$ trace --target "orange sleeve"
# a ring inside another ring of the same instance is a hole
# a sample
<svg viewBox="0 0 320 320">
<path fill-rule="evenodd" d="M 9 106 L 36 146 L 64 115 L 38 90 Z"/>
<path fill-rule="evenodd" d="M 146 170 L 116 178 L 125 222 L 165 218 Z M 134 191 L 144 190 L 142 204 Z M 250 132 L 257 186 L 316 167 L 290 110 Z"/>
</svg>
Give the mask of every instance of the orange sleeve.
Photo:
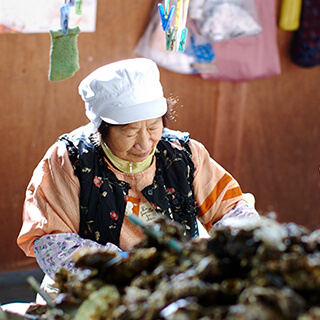
<svg viewBox="0 0 320 320">
<path fill-rule="evenodd" d="M 27 188 L 23 211 L 22 226 L 17 241 L 18 246 L 24 251 L 27 256 L 34 256 L 32 247 L 35 240 L 47 234 L 70 232 L 74 233 L 78 233 L 80 220 L 79 211 L 79 198 L 80 186 L 78 178 L 75 174 L 64 143 L 62 142 L 57 142 L 49 149 L 34 171 L 30 182 Z"/>
<path fill-rule="evenodd" d="M 244 200 L 241 189 L 237 181 L 227 171 L 211 158 L 205 147 L 200 143 L 191 139 L 190 146 L 192 153 L 192 159 L 195 167 L 194 178 L 194 194 L 200 208 L 200 213 L 197 218 L 205 227 L 208 231 L 212 228 L 213 224 L 219 220 L 233 208 L 240 200 Z"/>
</svg>

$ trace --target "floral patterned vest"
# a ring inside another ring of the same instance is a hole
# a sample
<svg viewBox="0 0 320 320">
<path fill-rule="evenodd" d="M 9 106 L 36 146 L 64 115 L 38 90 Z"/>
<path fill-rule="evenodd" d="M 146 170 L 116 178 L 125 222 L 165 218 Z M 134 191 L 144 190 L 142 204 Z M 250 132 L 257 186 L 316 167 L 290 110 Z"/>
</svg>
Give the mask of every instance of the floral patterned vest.
<svg viewBox="0 0 320 320">
<path fill-rule="evenodd" d="M 68 134 L 62 136 L 58 139 L 65 142 L 73 168 L 80 181 L 80 222 L 79 235 L 84 238 L 90 239 L 102 244 L 109 242 L 119 246 L 120 232 L 124 217 L 128 192 L 130 185 L 123 181 L 118 180 L 113 172 L 108 168 L 108 164 L 104 159 L 105 155 L 101 147 L 94 144 L 92 127 L 90 124 L 79 128 Z M 152 184 L 143 189 L 142 193 L 155 209 L 157 213 L 165 215 L 184 226 L 184 233 L 186 237 L 198 236 L 198 229 L 196 219 L 199 209 L 193 195 L 193 188 L 192 188 L 194 168 L 191 151 L 188 144 L 189 138 L 188 134 L 177 131 L 173 131 L 165 128 L 161 139 L 157 145 L 155 153 L 156 159 L 156 173 Z"/>
</svg>

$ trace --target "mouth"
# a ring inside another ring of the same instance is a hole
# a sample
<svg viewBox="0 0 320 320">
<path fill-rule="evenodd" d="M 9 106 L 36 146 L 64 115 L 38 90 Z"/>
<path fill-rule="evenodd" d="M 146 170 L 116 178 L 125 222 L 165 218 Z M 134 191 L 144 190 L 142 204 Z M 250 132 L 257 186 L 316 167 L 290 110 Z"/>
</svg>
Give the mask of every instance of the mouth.
<svg viewBox="0 0 320 320">
<path fill-rule="evenodd" d="M 148 157 L 150 153 L 150 151 L 147 152 L 138 154 L 134 154 L 133 156 L 140 159 L 143 159 Z"/>
<path fill-rule="evenodd" d="M 138 163 L 139 162 L 140 162 L 146 159 L 151 153 L 153 149 L 151 149 L 146 152 L 138 153 L 133 153 L 132 156 L 137 159 L 139 159 Z M 137 150 L 135 151 L 137 152 Z"/>
</svg>

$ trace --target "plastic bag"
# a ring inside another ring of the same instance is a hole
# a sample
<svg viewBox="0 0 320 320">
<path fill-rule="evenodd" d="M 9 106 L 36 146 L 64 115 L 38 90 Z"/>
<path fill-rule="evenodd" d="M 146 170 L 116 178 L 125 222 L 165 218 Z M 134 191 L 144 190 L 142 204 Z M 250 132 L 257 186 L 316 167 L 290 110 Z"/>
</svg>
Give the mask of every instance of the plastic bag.
<svg viewBox="0 0 320 320">
<path fill-rule="evenodd" d="M 193 21 L 189 19 L 187 23 L 188 33 L 185 49 L 183 53 L 166 50 L 166 35 L 160 24 L 159 17 L 157 10 L 154 10 L 150 21 L 143 35 L 135 48 L 134 53 L 140 56 L 146 57 L 155 61 L 158 65 L 174 72 L 185 74 L 191 74 L 207 72 L 213 72 L 216 70 L 215 59 L 215 55 L 211 43 L 197 32 Z"/>
<path fill-rule="evenodd" d="M 201 35 L 213 42 L 227 40 L 238 37 L 249 36 L 256 36 L 260 34 L 262 30 L 259 19 L 254 0 L 195 0 L 190 2 L 190 6 L 189 17 L 196 21 L 197 26 Z"/>
</svg>

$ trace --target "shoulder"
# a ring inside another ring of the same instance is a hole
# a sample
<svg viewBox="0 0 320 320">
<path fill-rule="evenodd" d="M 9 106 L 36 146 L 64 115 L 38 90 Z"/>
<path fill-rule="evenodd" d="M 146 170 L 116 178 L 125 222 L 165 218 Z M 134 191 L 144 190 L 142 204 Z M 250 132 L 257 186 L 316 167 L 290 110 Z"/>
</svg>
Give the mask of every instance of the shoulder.
<svg viewBox="0 0 320 320">
<path fill-rule="evenodd" d="M 58 142 L 64 143 L 69 154 L 70 159 L 73 163 L 76 161 L 77 157 L 83 154 L 89 154 L 94 153 L 96 144 L 94 137 L 96 137 L 96 131 L 91 123 L 87 124 L 89 125 L 82 126 L 72 131 L 72 132 L 61 135 L 58 139 Z"/>
<path fill-rule="evenodd" d="M 32 180 L 34 184 L 39 184 L 43 181 L 47 181 L 46 177 L 50 176 L 54 176 L 55 181 L 58 177 L 65 177 L 66 175 L 72 178 L 74 174 L 72 165 L 69 158 L 69 154 L 67 150 L 66 146 L 62 141 L 57 141 L 49 148 L 43 157 L 38 164 L 34 171 Z"/>
<path fill-rule="evenodd" d="M 192 139 L 190 139 L 189 145 L 191 150 L 192 150 L 194 154 L 203 154 L 203 153 L 207 154 L 208 152 L 204 145 L 200 142 L 196 140 Z"/>
<path fill-rule="evenodd" d="M 59 166 L 63 167 L 69 164 L 70 163 L 69 154 L 66 144 L 62 141 L 57 141 L 49 148 L 45 156 L 45 159 L 52 163 L 54 163 Z"/>
<path fill-rule="evenodd" d="M 190 139 L 189 145 L 192 155 L 192 160 L 196 168 L 203 167 L 205 163 L 206 164 L 210 166 L 214 164 L 218 165 L 215 162 L 211 157 L 208 151 L 204 145 L 200 142 L 196 140 L 192 139 Z"/>
<path fill-rule="evenodd" d="M 90 141 L 90 138 L 96 131 L 91 123 L 89 123 L 89 124 L 82 126 L 68 133 L 66 133 L 62 135 L 58 138 L 58 141 L 64 141 L 64 142 L 68 141 L 74 143 L 72 144 L 76 144 L 80 142 L 78 141 Z"/>
</svg>

